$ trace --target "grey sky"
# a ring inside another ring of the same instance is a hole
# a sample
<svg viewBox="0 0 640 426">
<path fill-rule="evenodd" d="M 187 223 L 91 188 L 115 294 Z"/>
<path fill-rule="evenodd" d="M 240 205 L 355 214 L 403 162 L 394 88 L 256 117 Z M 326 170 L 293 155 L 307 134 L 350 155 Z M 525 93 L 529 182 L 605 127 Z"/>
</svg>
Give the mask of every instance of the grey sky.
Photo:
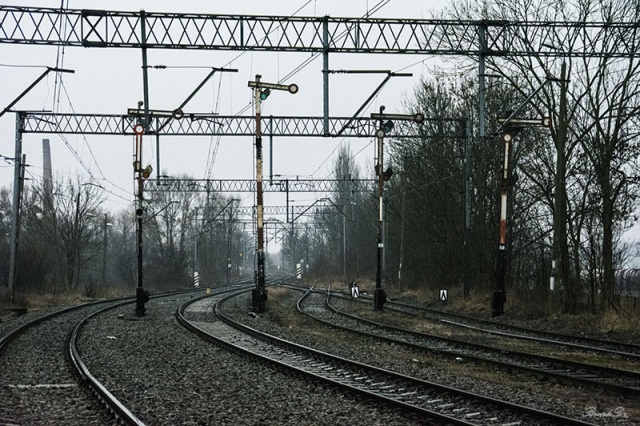
<svg viewBox="0 0 640 426">
<path fill-rule="evenodd" d="M 51 46 L 12 45 L 0 44 L 0 80 L 2 84 L 0 103 L 4 107 L 42 73 L 44 68 L 9 67 L 5 65 L 56 66 L 75 70 L 75 74 L 63 74 L 63 85 L 51 74 L 16 105 L 15 110 L 52 110 L 64 112 L 122 114 L 142 99 L 141 53 L 139 49 L 58 48 Z M 259 73 L 264 81 L 276 82 L 310 57 L 310 53 L 284 53 L 149 50 L 149 65 L 166 65 L 174 68 L 150 71 L 150 108 L 172 110 L 183 101 L 209 72 L 206 67 L 236 67 L 240 72 L 216 75 L 185 108 L 185 112 L 215 112 L 225 115 L 237 114 L 250 104 L 252 94 L 246 83 Z M 120 196 L 107 193 L 108 207 L 113 210 L 131 208 L 129 200 L 133 199 L 132 137 L 67 135 L 66 142 L 57 135 L 29 135 L 24 136 L 23 149 L 29 165 L 27 177 L 38 179 L 42 176 L 42 137 L 51 139 L 53 173 L 64 176 L 81 175 L 84 182 L 91 179 L 76 157 L 80 157 L 97 182 Z M 216 179 L 246 179 L 254 176 L 253 139 L 240 137 L 213 138 L 188 136 L 178 138 L 162 137 L 161 158 L 162 169 L 171 175 L 187 173 L 196 178 L 207 177 L 206 171 L 213 158 L 211 152 L 217 146 L 217 153 L 210 177 Z M 107 3 L 109 10 L 254 15 L 340 16 L 361 17 L 379 1 L 298 0 L 268 1 L 130 1 L 115 0 Z M 437 58 L 413 55 L 363 55 L 331 54 L 330 69 L 384 69 L 414 73 L 414 78 L 392 78 L 365 114 L 376 111 L 380 105 L 385 105 L 388 111 L 401 112 L 403 99 L 411 95 L 420 78 L 437 63 Z M 343 139 L 279 138 L 274 141 L 273 173 L 286 176 L 323 178 L 329 175 L 336 147 L 348 141 Z M 301 90 L 294 96 L 285 92 L 273 93 L 263 105 L 265 115 L 322 115 L 322 59 L 317 58 L 285 83 L 297 83 Z M 330 115 L 335 116 L 351 116 L 384 78 L 379 75 L 332 75 L 330 86 Z M 444 0 L 390 0 L 373 15 L 380 18 L 430 18 L 447 4 Z M 9 113 L 0 118 L 0 155 L 12 157 L 14 152 L 15 114 Z M 356 160 L 366 174 L 373 161 L 374 147 L 368 139 L 350 141 L 353 152 L 360 152 Z M 60 1 L 3 1 L 4 5 L 42 7 L 60 7 Z M 9 162 L 0 161 L 0 181 L 4 186 L 13 184 L 13 167 Z M 155 139 L 146 138 L 143 155 L 145 164 L 156 164 Z M 72 9 L 97 9 L 95 1 L 70 0 L 62 3 Z M 315 195 L 298 196 L 298 204 L 311 204 Z M 272 205 L 284 204 L 279 200 L 266 198 L 265 203 Z M 265 152 L 265 175 L 269 174 L 269 157 Z M 242 115 L 253 115 L 249 108 Z M 246 204 L 252 204 L 252 198 L 247 198 Z"/>
</svg>

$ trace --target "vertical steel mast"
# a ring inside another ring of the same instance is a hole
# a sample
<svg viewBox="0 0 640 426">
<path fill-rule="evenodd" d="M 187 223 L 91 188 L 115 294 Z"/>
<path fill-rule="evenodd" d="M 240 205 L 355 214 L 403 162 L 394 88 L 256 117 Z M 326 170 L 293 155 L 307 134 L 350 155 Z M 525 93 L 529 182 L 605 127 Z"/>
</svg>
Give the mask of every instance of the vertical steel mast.
<svg viewBox="0 0 640 426">
<path fill-rule="evenodd" d="M 287 85 L 260 82 L 261 75 L 257 74 L 254 81 L 249 81 L 248 86 L 254 89 L 255 119 L 256 173 L 256 218 L 257 222 L 256 275 L 255 273 L 256 287 L 252 293 L 252 303 L 254 311 L 260 313 L 265 312 L 265 304 L 268 296 L 265 284 L 265 262 L 264 239 L 263 196 L 263 170 L 262 147 L 261 116 L 261 102 L 267 99 L 272 89 L 277 90 L 286 90 L 293 94 L 297 93 L 299 87 L 295 84 Z"/>
</svg>

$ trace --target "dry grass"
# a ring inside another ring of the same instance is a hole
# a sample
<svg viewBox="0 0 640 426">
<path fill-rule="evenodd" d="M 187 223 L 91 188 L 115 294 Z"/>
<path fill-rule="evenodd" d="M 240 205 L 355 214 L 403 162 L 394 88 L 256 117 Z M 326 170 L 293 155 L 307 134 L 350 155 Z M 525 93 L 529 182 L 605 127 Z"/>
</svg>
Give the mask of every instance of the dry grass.
<svg viewBox="0 0 640 426">
<path fill-rule="evenodd" d="M 75 305 L 83 302 L 83 297 L 78 293 L 47 294 L 43 293 L 30 293 L 26 294 L 19 294 L 15 296 L 13 305 L 24 307 L 30 309 L 39 309 L 54 306 Z M 8 300 L 3 300 L 5 306 L 9 306 L 10 304 Z"/>
<path fill-rule="evenodd" d="M 276 304 L 281 304 L 288 294 L 288 290 L 284 288 L 280 287 L 269 287 L 268 292 L 268 303 L 278 305 Z"/>
<path fill-rule="evenodd" d="M 38 293 L 34 292 L 26 293 L 16 293 L 12 304 L 7 293 L 0 298 L 0 307 L 21 307 L 29 309 L 40 309 L 55 306 L 66 306 L 75 305 L 86 302 L 93 299 L 88 297 L 81 292 L 75 291 L 67 291 L 69 292 L 46 293 Z M 114 298 L 126 296 L 131 296 L 135 294 L 135 290 L 115 287 L 108 287 L 101 290 L 95 298 Z"/>
<path fill-rule="evenodd" d="M 602 315 L 599 319 L 600 327 L 601 331 L 606 333 L 613 332 L 632 332 L 640 334 L 640 314 L 636 314 L 635 318 L 628 314 L 609 312 Z"/>
</svg>

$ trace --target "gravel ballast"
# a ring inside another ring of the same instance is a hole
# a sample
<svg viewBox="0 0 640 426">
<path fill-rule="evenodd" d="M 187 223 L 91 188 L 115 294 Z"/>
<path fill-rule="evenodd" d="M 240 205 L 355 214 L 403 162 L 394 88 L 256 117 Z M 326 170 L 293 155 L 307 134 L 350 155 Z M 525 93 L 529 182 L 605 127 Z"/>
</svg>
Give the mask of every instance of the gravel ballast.
<svg viewBox="0 0 640 426">
<path fill-rule="evenodd" d="M 119 320 L 117 311 L 97 317 L 83 331 L 79 343 L 85 362 L 103 384 L 146 424 L 187 425 L 298 425 L 302 424 L 397 425 L 421 424 L 409 416 L 392 409 L 377 406 L 359 397 L 341 392 L 263 363 L 254 361 L 236 352 L 207 342 L 187 331 L 178 324 L 174 317 L 176 306 L 188 298 L 152 300 L 148 305 L 147 317 L 135 319 L 127 315 Z"/>
<path fill-rule="evenodd" d="M 175 319 L 175 309 L 193 296 L 185 295 L 151 300 L 147 305 L 147 316 L 136 318 L 131 305 L 101 314 L 90 321 L 81 333 L 78 346 L 87 366 L 102 383 L 147 425 L 400 425 L 421 424 L 419 420 L 391 408 L 377 405 L 361 397 L 340 391 L 203 340 L 184 329 Z M 397 347 L 390 348 L 371 339 L 366 339 L 333 330 L 295 312 L 295 303 L 303 293 L 271 288 L 266 313 L 250 316 L 251 302 L 249 293 L 224 304 L 223 312 L 255 328 L 307 346 L 435 382 L 576 418 L 596 424 L 640 424 L 629 401 L 619 400 L 577 389 L 568 389 L 558 384 L 532 385 L 530 378 L 500 371 L 484 371 L 476 366 L 409 352 Z M 62 402 L 57 409 L 63 414 L 66 410 L 87 411 L 85 424 L 109 424 L 109 416 L 95 417 L 89 409 Z M 12 410 L 14 424 L 62 424 L 35 418 L 31 421 L 16 417 L 16 413 L 28 414 L 32 407 L 24 400 Z M 32 392 L 34 404 L 51 405 L 47 392 Z M 200 321 L 215 321 L 210 309 L 206 314 L 199 313 L 190 319 Z M 19 366 L 28 353 L 14 355 L 5 362 Z M 34 348 L 47 341 L 33 336 Z M 7 411 L 12 399 L 1 402 Z M 8 322 L 5 331 L 14 327 Z"/>
</svg>

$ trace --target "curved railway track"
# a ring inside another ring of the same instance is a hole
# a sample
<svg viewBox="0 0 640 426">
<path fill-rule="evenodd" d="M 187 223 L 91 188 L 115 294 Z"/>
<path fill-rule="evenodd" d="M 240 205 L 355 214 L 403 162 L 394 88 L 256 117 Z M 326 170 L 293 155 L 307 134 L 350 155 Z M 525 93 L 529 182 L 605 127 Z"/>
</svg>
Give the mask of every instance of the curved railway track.
<svg viewBox="0 0 640 426">
<path fill-rule="evenodd" d="M 337 389 L 359 398 L 339 397 L 352 405 L 367 401 L 358 411 L 370 417 L 357 417 L 357 424 L 368 424 L 367 419 L 394 419 L 389 424 L 589 424 L 590 417 L 578 419 L 526 407 L 527 403 L 513 404 L 484 396 L 486 391 L 466 392 L 417 378 L 405 370 L 353 361 L 350 355 L 340 357 L 290 342 L 291 334 L 285 333 L 286 340 L 265 335 L 250 327 L 236 325 L 232 317 L 257 324 L 260 318 L 237 309 L 230 316 L 226 312 L 226 303 L 236 300 L 221 293 L 251 290 L 252 286 L 213 289 L 213 294 L 195 300 L 190 289 L 184 294 L 158 294 L 151 297 L 156 301 L 149 315 L 142 319 L 122 318 L 113 311 L 118 308 L 133 311 L 127 304 L 135 304 L 134 298 L 98 302 L 69 308 L 41 318 L 0 339 L 0 424 L 64 424 L 75 425 L 144 424 L 223 423 L 234 422 L 246 415 L 253 416 L 249 423 L 262 422 L 269 418 L 281 425 L 281 415 L 248 409 L 247 400 L 237 394 L 261 395 L 265 403 L 275 393 L 281 398 L 298 399 L 280 389 L 281 385 L 294 386 L 285 372 L 269 380 L 276 385 L 263 385 L 265 369 L 244 358 L 258 354 L 270 364 L 277 364 L 276 372 L 287 369 L 308 382 L 299 393 L 299 402 L 307 405 L 311 394 L 316 405 L 321 398 L 332 405 L 334 390 L 321 397 L 317 390 Z M 232 357 L 219 345 L 205 345 L 175 324 L 174 317 L 199 333 L 206 331 L 237 350 L 252 354 Z M 309 292 L 306 299 L 298 303 L 317 317 L 327 310 L 326 293 Z M 238 368 L 247 369 L 247 375 L 231 389 L 226 388 L 238 377 Z M 328 408 L 337 419 L 356 418 L 333 408 Z M 326 333 L 327 327 L 308 330 L 312 339 L 315 333 Z M 379 330 L 387 326 L 369 323 L 368 328 Z M 211 298 L 215 298 L 215 317 L 212 321 Z M 226 392 L 235 392 L 234 402 L 229 401 Z M 284 421 L 303 418 L 285 414 Z M 298 413 L 295 404 L 285 413 Z M 335 299 L 342 303 L 351 303 L 350 299 Z M 217 370 L 228 362 L 229 370 Z M 276 324 L 263 322 L 267 329 Z M 352 318 L 348 321 L 363 323 L 358 319 Z M 182 305 L 176 314 L 176 304 Z"/>
<path fill-rule="evenodd" d="M 77 341 L 82 328 L 97 315 L 135 303 L 134 296 L 118 299 L 90 302 L 55 311 L 28 322 L 17 328 L 0 339 L 0 383 L 2 387 L 0 398 L 4 403 L 0 407 L 0 424 L 32 424 L 99 425 L 120 424 L 140 426 L 144 424 L 102 384 L 92 373 L 83 360 Z M 203 290 L 179 290 L 152 295 L 151 300 L 186 293 L 199 292 Z M 34 400 L 43 401 L 34 408 Z"/>
<path fill-rule="evenodd" d="M 380 323 L 341 311 L 330 303 L 331 292 L 316 296 L 323 299 L 323 302 L 316 302 L 312 311 L 307 314 L 331 326 L 362 333 L 393 343 L 443 354 L 459 360 L 468 360 L 490 364 L 507 369 L 517 369 L 548 378 L 560 380 L 570 385 L 588 386 L 599 391 L 606 390 L 627 397 L 640 395 L 640 372 L 572 361 L 556 357 L 545 356 L 508 349 L 507 345 L 489 345 L 460 340 L 456 338 L 435 335 Z M 626 362 L 625 367 L 634 368 L 633 364 Z M 327 311 L 337 315 L 327 315 Z"/>
<path fill-rule="evenodd" d="M 490 334 L 506 336 L 513 338 L 563 345 L 564 347 L 603 353 L 640 361 L 640 345 L 631 343 L 601 339 L 584 336 L 578 336 L 549 331 L 535 330 L 530 328 L 475 318 L 468 316 L 444 312 L 437 310 L 396 301 L 391 301 L 386 304 L 385 308 L 421 317 L 430 320 L 457 327 L 464 328 Z"/>
<path fill-rule="evenodd" d="M 349 392 L 362 394 L 389 406 L 394 406 L 414 413 L 425 421 L 460 425 L 479 424 L 565 424 L 584 425 L 589 423 L 463 391 L 354 361 L 323 352 L 269 335 L 235 321 L 223 313 L 224 304 L 230 297 L 225 297 L 215 303 L 215 312 L 220 321 L 205 323 L 195 323 L 187 320 L 184 313 L 187 305 L 182 306 L 177 313 L 180 322 L 193 331 L 230 346 L 294 371 L 345 389 Z"/>
<path fill-rule="evenodd" d="M 67 339 L 70 332 L 85 316 L 118 302 L 110 301 L 100 301 L 71 307 L 48 314 L 27 323 L 0 339 L 0 366 L 1 400 L 0 421 L 5 424 L 60 424 L 75 425 L 102 424 L 106 425 L 117 423 L 100 402 L 95 399 L 83 381 L 78 381 L 77 373 L 67 357 Z"/>
</svg>

